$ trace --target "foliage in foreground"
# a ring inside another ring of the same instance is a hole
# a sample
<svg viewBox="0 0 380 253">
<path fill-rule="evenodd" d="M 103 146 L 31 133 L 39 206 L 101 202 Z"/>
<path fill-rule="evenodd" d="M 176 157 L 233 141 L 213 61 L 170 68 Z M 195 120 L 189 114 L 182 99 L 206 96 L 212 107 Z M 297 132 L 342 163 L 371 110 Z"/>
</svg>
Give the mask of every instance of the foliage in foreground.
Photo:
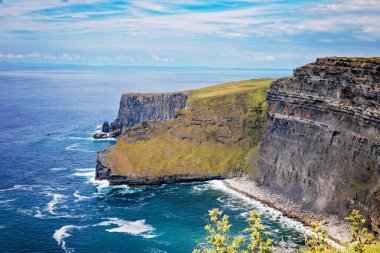
<svg viewBox="0 0 380 253">
<path fill-rule="evenodd" d="M 364 224 L 366 222 L 365 221 L 362 217 L 362 216 L 358 210 L 353 210 L 350 216 L 346 217 L 345 219 L 351 222 L 351 227 L 353 235 L 352 236 L 351 242 L 356 253 L 357 252 L 364 252 L 364 249 L 365 245 L 369 245 L 373 242 L 374 238 L 372 234 L 368 232 L 367 228 L 364 228 L 360 229 L 360 225 Z"/>
<path fill-rule="evenodd" d="M 273 245 L 274 240 L 268 237 L 272 234 L 266 230 L 261 223 L 260 213 L 256 211 L 251 211 L 250 216 L 247 220 L 248 228 L 244 229 L 242 233 L 249 233 L 250 241 L 248 241 L 242 236 L 233 237 L 229 234 L 231 226 L 228 215 L 225 215 L 218 209 L 209 210 L 209 214 L 212 224 L 205 226 L 205 230 L 210 234 L 206 239 L 211 248 L 201 249 L 195 249 L 192 253 L 262 253 L 281 252 L 281 249 L 275 249 Z M 374 237 L 366 228 L 362 228 L 365 221 L 358 210 L 353 210 L 351 214 L 345 219 L 351 222 L 352 238 L 349 244 L 344 249 L 338 249 L 334 248 L 328 243 L 326 231 L 320 228 L 319 223 L 314 223 L 311 229 L 313 233 L 310 237 L 305 237 L 305 248 L 300 251 L 303 253 L 370 253 L 380 252 L 380 243 L 374 243 Z M 299 250 L 294 251 L 299 253 Z"/>
<path fill-rule="evenodd" d="M 212 224 L 205 226 L 205 230 L 211 234 L 206 239 L 208 243 L 212 245 L 212 249 L 194 250 L 193 253 L 247 253 L 251 252 L 256 253 L 267 253 L 274 252 L 273 240 L 267 237 L 272 233 L 266 231 L 261 222 L 260 214 L 256 211 L 251 211 L 250 216 L 247 220 L 248 226 L 243 232 L 250 233 L 250 241 L 246 247 L 248 249 L 241 249 L 242 246 L 246 241 L 243 236 L 232 237 L 229 235 L 230 227 L 232 226 L 229 222 L 229 215 L 222 215 L 222 211 L 218 209 L 212 209 L 209 213 Z"/>
</svg>

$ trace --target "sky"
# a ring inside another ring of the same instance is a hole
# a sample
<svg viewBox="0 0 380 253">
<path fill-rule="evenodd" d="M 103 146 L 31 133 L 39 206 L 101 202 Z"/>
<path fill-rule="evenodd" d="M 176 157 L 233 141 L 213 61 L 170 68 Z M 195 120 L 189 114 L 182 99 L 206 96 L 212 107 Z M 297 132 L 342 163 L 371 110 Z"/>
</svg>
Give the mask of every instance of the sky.
<svg viewBox="0 0 380 253">
<path fill-rule="evenodd" d="M 314 61 L 316 57 L 331 56 L 380 56 L 380 0 L 341 0 L 337 1 L 315 0 L 242 0 L 238 1 L 216 0 L 180 0 L 164 1 L 134 0 L 130 1 L 118 0 L 0 0 L 0 62 L 16 62 L 54 64 L 59 63 L 89 65 L 156 66 L 193 66 L 239 68 L 292 68 Z"/>
</svg>

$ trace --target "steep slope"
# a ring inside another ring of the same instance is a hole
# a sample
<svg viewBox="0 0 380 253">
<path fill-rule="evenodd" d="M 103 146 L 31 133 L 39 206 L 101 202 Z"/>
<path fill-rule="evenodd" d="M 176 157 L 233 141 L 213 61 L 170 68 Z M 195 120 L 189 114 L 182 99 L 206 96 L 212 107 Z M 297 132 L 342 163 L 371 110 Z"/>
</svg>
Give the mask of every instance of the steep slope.
<svg viewBox="0 0 380 253">
<path fill-rule="evenodd" d="M 117 119 L 111 123 L 111 134 L 115 137 L 119 136 L 126 128 L 132 127 L 139 123 L 146 121 L 162 121 L 174 118 L 176 109 L 183 109 L 186 105 L 187 95 L 183 93 L 161 93 L 157 94 L 141 93 L 127 93 L 122 95 Z"/>
<path fill-rule="evenodd" d="M 98 153 L 96 178 L 101 179 L 107 179 L 113 184 L 128 184 L 132 185 L 153 184 L 222 178 L 244 171 L 247 167 L 246 159 L 255 149 L 264 130 L 263 120 L 266 112 L 266 106 L 265 102 L 266 90 L 272 79 L 259 79 L 239 82 L 228 83 L 180 93 L 176 93 L 176 96 L 186 97 L 186 105 L 185 109 L 181 99 L 178 107 L 169 102 L 158 111 L 168 111 L 168 107 L 177 109 L 171 112 L 170 117 L 159 117 L 162 112 L 156 112 L 155 117 L 147 118 L 143 122 L 132 127 L 124 123 L 123 135 L 119 137 L 116 145 Z M 142 122 L 134 118 L 135 103 L 121 102 L 121 106 L 126 107 L 122 110 L 128 113 L 120 113 L 116 122 Z M 147 94 L 148 98 L 144 94 L 140 94 L 140 101 L 152 101 L 145 103 L 139 111 L 145 111 L 156 106 L 155 99 L 148 99 L 152 96 L 161 96 L 161 94 Z M 128 98 L 134 95 L 126 94 L 122 96 Z"/>
<path fill-rule="evenodd" d="M 380 76 L 380 58 L 339 58 L 321 58 L 315 62 L 296 69 L 293 76 L 279 79 L 272 84 L 267 96 L 268 108 L 269 128 L 263 139 L 259 152 L 258 167 L 252 176 L 255 181 L 272 189 L 315 213 L 327 213 L 345 217 L 353 209 L 359 209 L 365 214 L 369 224 L 374 231 L 380 231 Z"/>
</svg>

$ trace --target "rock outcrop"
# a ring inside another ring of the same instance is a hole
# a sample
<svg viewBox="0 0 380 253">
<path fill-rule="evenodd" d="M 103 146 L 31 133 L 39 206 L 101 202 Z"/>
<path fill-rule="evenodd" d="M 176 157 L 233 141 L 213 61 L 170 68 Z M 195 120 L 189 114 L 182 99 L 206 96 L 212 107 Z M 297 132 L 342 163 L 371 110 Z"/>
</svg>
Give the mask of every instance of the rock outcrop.
<svg viewBox="0 0 380 253">
<path fill-rule="evenodd" d="M 264 105 L 266 92 L 272 79 L 258 79 L 224 84 L 178 93 L 152 94 L 124 94 L 120 103 L 119 117 L 112 124 L 114 133 L 123 133 L 118 137 L 116 145 L 109 147 L 98 153 L 96 171 L 96 179 L 103 180 L 108 180 L 110 184 L 145 185 L 180 182 L 200 181 L 227 178 L 240 173 L 249 167 L 248 162 L 251 151 L 257 153 L 257 147 L 265 128 L 264 120 L 266 112 Z"/>
<path fill-rule="evenodd" d="M 102 126 L 102 132 L 107 133 L 109 133 L 110 129 L 110 125 L 109 125 L 108 121 L 105 121 Z"/>
<path fill-rule="evenodd" d="M 267 95 L 269 128 L 263 139 L 259 152 L 258 167 L 252 176 L 255 181 L 290 199 L 315 213 L 335 214 L 342 218 L 348 215 L 352 209 L 361 210 L 373 231 L 380 232 L 380 68 L 380 60 L 359 58 L 334 58 L 320 58 L 314 63 L 296 69 L 293 76 L 279 79 L 273 82 Z"/>
<path fill-rule="evenodd" d="M 116 137 L 123 133 L 124 129 L 135 126 L 136 124 L 148 121 L 161 121 L 175 118 L 176 110 L 185 108 L 188 96 L 184 93 L 127 93 L 122 95 L 117 119 L 110 124 L 111 132 L 114 137 Z"/>
</svg>

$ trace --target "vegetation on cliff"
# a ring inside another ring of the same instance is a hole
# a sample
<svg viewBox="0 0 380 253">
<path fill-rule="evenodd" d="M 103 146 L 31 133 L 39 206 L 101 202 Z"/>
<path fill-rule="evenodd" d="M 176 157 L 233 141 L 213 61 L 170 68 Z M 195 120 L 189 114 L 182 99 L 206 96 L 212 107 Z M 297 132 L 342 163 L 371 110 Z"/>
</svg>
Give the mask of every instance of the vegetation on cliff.
<svg viewBox="0 0 380 253">
<path fill-rule="evenodd" d="M 177 110 L 177 114 L 173 120 L 157 122 L 152 121 L 141 124 L 126 130 L 123 136 L 119 138 L 116 145 L 111 152 L 106 162 L 108 167 L 112 168 L 113 174 L 135 178 L 168 176 L 182 174 L 213 175 L 242 172 L 247 169 L 249 156 L 257 149 L 256 147 L 265 129 L 264 119 L 267 109 L 265 100 L 266 96 L 266 91 L 273 79 L 256 79 L 244 81 L 227 83 L 184 92 L 188 95 L 188 102 L 185 109 Z"/>
<path fill-rule="evenodd" d="M 201 250 L 195 249 L 192 253 L 259 253 L 282 252 L 291 252 L 289 249 L 285 249 L 285 245 L 279 242 L 276 245 L 280 245 L 280 249 L 274 247 L 274 242 L 271 238 L 271 233 L 267 231 L 261 222 L 260 213 L 254 210 L 250 212 L 249 218 L 247 219 L 248 227 L 242 231 L 241 235 L 234 237 L 230 235 L 230 229 L 232 225 L 229 222 L 229 216 L 224 214 L 218 209 L 209 210 L 210 219 L 212 223 L 211 225 L 206 225 L 205 229 L 210 235 L 205 238 L 209 247 Z M 345 218 L 351 222 L 352 236 L 350 243 L 339 249 L 333 247 L 327 239 L 326 232 L 320 228 L 317 223 L 313 225 L 311 236 L 305 238 L 305 247 L 301 249 L 295 250 L 292 252 L 311 253 L 375 253 L 380 252 L 380 242 L 375 243 L 373 235 L 367 232 L 367 228 L 361 228 L 365 222 L 359 211 L 353 209 L 352 214 Z M 249 233 L 249 241 L 245 235 L 244 233 Z"/>
</svg>

